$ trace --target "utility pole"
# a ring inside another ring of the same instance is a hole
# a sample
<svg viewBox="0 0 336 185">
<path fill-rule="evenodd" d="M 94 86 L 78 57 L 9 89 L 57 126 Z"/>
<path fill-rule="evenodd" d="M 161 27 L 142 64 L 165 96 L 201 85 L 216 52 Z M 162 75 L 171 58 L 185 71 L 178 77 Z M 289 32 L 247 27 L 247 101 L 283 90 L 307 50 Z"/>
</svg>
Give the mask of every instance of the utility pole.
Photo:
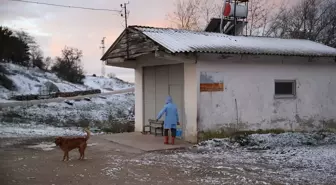
<svg viewBox="0 0 336 185">
<path fill-rule="evenodd" d="M 103 39 L 101 41 L 102 46 L 100 47 L 102 50 L 102 57 L 105 53 L 105 42 L 104 41 L 106 37 L 103 37 Z M 102 61 L 102 65 L 101 74 L 103 78 L 105 75 L 105 61 Z"/>
<path fill-rule="evenodd" d="M 127 10 L 127 6 L 129 3 L 130 2 L 119 5 L 122 7 L 120 8 L 123 8 L 124 13 L 120 15 L 123 17 L 124 17 L 125 21 L 125 25 L 126 29 L 128 25 L 127 21 L 128 17 L 128 13 L 129 13 Z"/>
<path fill-rule="evenodd" d="M 127 53 L 126 59 L 130 58 L 129 57 L 129 33 L 127 27 L 128 29 L 128 25 L 127 21 L 129 12 L 127 10 L 127 4 L 130 4 L 128 3 L 130 2 L 126 3 L 120 5 L 122 9 L 123 7 L 124 11 L 124 14 L 121 14 L 121 16 L 125 18 L 125 22 L 126 38 L 126 55 Z"/>
</svg>

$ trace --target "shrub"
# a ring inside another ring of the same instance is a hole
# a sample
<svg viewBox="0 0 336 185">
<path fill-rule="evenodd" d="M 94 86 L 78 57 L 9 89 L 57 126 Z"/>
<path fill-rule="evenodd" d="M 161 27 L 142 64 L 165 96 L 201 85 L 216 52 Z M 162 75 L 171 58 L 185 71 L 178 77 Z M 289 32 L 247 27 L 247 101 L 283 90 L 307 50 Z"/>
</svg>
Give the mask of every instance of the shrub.
<svg viewBox="0 0 336 185">
<path fill-rule="evenodd" d="M 9 75 L 10 74 L 8 70 L 2 65 L 0 65 L 0 74 L 4 74 Z"/>
<path fill-rule="evenodd" d="M 16 86 L 15 86 L 14 82 L 5 75 L 0 73 L 0 85 L 4 87 L 9 90 L 16 90 Z"/>
<path fill-rule="evenodd" d="M 65 47 L 66 48 L 62 50 L 62 57 L 57 57 L 55 63 L 52 67 L 51 70 L 56 73 L 56 75 L 64 80 L 74 83 L 83 84 L 83 80 L 85 77 L 83 69 L 81 65 L 82 51 L 75 48 L 71 48 Z"/>
</svg>

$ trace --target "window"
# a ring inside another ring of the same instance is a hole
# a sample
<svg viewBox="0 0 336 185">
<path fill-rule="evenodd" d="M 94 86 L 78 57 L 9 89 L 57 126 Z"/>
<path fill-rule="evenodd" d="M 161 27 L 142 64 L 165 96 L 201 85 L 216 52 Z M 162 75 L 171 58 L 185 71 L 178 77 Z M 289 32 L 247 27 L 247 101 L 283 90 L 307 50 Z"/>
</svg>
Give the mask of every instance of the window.
<svg viewBox="0 0 336 185">
<path fill-rule="evenodd" d="M 295 98 L 296 96 L 296 81 L 294 80 L 275 80 L 275 98 Z"/>
</svg>

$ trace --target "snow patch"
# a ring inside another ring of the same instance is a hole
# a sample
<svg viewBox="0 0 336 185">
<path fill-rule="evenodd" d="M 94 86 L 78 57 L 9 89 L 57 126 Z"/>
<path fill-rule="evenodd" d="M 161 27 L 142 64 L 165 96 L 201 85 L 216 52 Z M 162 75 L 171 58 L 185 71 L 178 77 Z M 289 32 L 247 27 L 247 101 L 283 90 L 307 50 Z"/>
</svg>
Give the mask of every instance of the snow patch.
<svg viewBox="0 0 336 185">
<path fill-rule="evenodd" d="M 53 143 L 42 142 L 42 143 L 36 145 L 28 146 L 26 147 L 28 148 L 41 150 L 46 151 L 50 151 L 55 149 L 55 144 Z"/>
<path fill-rule="evenodd" d="M 84 136 L 87 134 L 80 128 L 64 128 L 56 127 L 45 125 L 23 124 L 11 125 L 7 124 L 0 124 L 0 138 L 9 138 L 30 137 L 39 137 L 60 136 Z"/>
<path fill-rule="evenodd" d="M 85 85 L 94 89 L 101 89 L 103 93 L 104 92 L 107 92 L 115 90 L 119 90 L 121 89 L 133 87 L 134 85 L 130 83 L 125 82 L 117 78 L 110 78 L 100 77 L 86 76 L 86 77 L 84 80 L 84 85 Z"/>
<path fill-rule="evenodd" d="M 97 143 L 91 143 L 87 144 L 88 147 L 95 146 L 99 144 Z"/>
<path fill-rule="evenodd" d="M 336 144 L 336 134 L 329 132 L 318 132 L 304 133 L 300 133 L 286 132 L 288 133 L 274 134 L 254 134 L 244 137 L 237 139 L 230 139 L 226 138 L 222 139 L 214 139 L 202 142 L 199 144 L 198 149 L 207 149 L 211 148 L 213 149 L 218 148 L 235 148 L 239 147 L 243 145 L 248 149 L 262 150 L 267 149 L 271 149 L 279 147 L 291 147 L 308 146 L 312 146 L 327 145 Z"/>
<path fill-rule="evenodd" d="M 0 102 L 6 102 L 10 97 L 15 95 L 36 94 L 43 94 L 49 92 L 42 92 L 44 88 L 46 82 L 54 83 L 61 92 L 71 92 L 80 90 L 99 89 L 103 92 L 107 92 L 120 89 L 133 87 L 134 85 L 130 83 L 121 80 L 117 78 L 110 78 L 87 76 L 83 79 L 84 84 L 74 84 L 63 80 L 59 78 L 53 73 L 43 71 L 37 68 L 29 68 L 9 63 L 0 64 L 7 70 L 10 74 L 6 76 L 15 83 L 17 87 L 17 91 L 10 91 L 0 85 Z"/>
<path fill-rule="evenodd" d="M 176 173 L 167 175 L 167 179 L 161 179 L 164 181 L 171 181 L 168 177 L 176 179 L 183 179 L 193 184 L 240 184 L 244 185 L 255 184 L 334 184 L 336 181 L 336 154 L 336 145 L 333 139 L 336 135 L 332 133 L 285 133 L 276 135 L 264 134 L 261 135 L 257 134 L 250 136 L 251 144 L 255 147 L 259 145 L 261 150 L 250 149 L 250 145 L 245 146 L 241 146 L 237 143 L 233 143 L 226 139 L 220 139 L 210 140 L 202 143 L 198 146 L 185 151 L 173 151 L 146 153 L 130 159 L 125 157 L 113 155 L 108 157 L 111 159 L 108 161 L 109 167 L 103 170 L 105 174 L 117 179 L 121 169 L 125 164 L 130 169 L 140 175 L 145 176 L 149 169 L 154 169 L 156 173 L 166 173 L 173 169 Z M 155 178 L 152 174 L 148 179 Z"/>
<path fill-rule="evenodd" d="M 119 94 L 106 96 L 106 100 L 99 97 L 91 98 L 91 101 L 82 100 L 80 101 L 71 101 L 72 105 L 62 102 L 55 102 L 24 107 L 18 106 L 17 107 L 5 108 L 1 111 L 4 114 L 9 113 L 13 113 L 17 114 L 26 120 L 32 120 L 36 121 L 45 122 L 48 124 L 53 124 L 59 126 L 63 126 L 66 124 L 65 126 L 77 126 L 73 125 L 76 121 L 81 120 L 84 122 L 91 123 L 97 121 L 108 121 L 109 119 L 120 120 L 126 119 L 129 113 L 128 108 L 134 106 L 134 94 L 130 93 L 126 94 Z"/>
</svg>

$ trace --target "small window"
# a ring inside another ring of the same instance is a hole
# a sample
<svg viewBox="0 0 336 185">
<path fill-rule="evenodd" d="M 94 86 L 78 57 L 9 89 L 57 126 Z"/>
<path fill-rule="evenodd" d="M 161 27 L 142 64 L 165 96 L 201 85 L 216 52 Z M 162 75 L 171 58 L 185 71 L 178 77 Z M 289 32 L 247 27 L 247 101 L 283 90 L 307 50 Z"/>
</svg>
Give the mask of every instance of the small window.
<svg viewBox="0 0 336 185">
<path fill-rule="evenodd" d="M 275 97 L 278 98 L 292 98 L 296 97 L 296 81 L 294 80 L 275 80 Z"/>
</svg>

